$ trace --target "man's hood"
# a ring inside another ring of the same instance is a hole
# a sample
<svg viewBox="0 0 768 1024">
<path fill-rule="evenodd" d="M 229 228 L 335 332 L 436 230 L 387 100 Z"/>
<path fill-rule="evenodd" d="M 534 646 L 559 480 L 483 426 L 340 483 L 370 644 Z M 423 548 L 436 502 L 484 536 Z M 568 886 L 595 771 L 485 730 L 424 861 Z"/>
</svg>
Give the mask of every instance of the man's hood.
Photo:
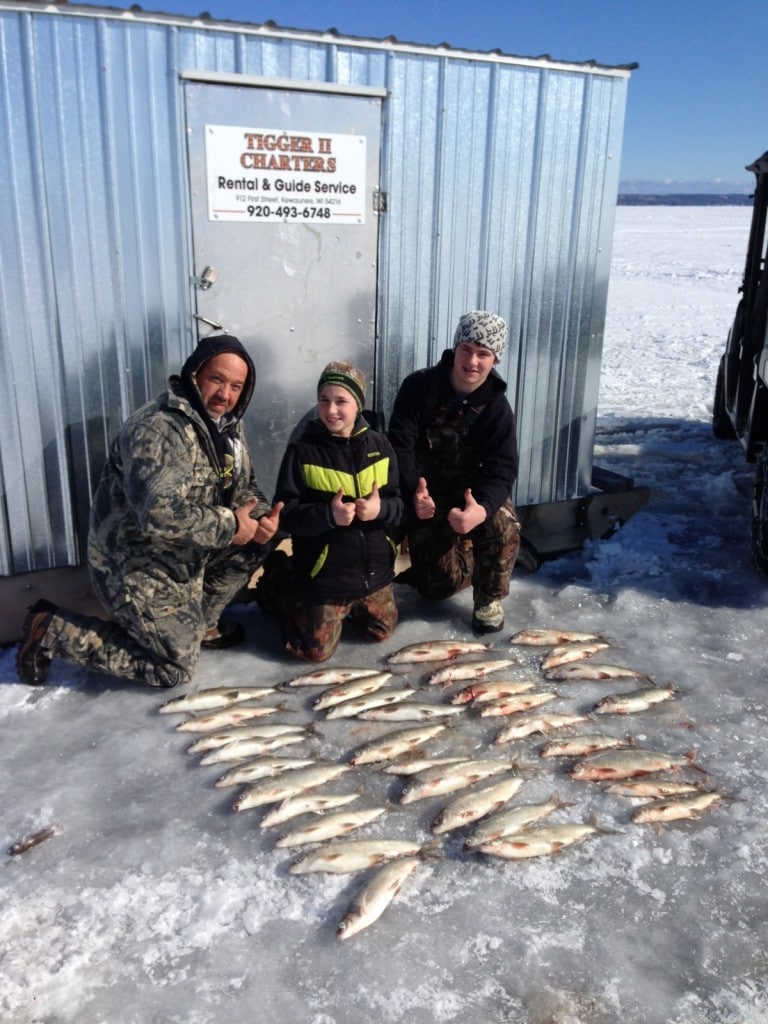
<svg viewBox="0 0 768 1024">
<path fill-rule="evenodd" d="M 239 421 L 244 414 L 251 399 L 255 385 L 256 376 L 255 367 L 249 354 L 239 339 L 231 335 L 224 334 L 206 337 L 202 339 L 182 367 L 180 378 L 185 391 L 190 400 L 198 411 L 206 415 L 199 390 L 195 384 L 194 377 L 208 360 L 220 354 L 228 352 L 235 353 L 246 362 L 248 369 L 246 382 L 237 403 L 228 418 L 230 422 Z"/>
</svg>

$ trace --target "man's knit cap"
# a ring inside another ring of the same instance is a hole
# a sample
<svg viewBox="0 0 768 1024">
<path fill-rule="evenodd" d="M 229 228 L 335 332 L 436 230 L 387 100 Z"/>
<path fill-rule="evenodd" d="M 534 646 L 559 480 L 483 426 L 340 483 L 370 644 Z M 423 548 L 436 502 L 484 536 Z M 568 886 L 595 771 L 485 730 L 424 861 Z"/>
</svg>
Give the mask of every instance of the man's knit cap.
<svg viewBox="0 0 768 1024">
<path fill-rule="evenodd" d="M 454 336 L 453 347 L 455 349 L 464 342 L 473 342 L 489 349 L 496 357 L 497 361 L 503 356 L 507 332 L 507 325 L 502 317 L 487 311 L 475 310 L 463 314 L 460 319 Z"/>
</svg>

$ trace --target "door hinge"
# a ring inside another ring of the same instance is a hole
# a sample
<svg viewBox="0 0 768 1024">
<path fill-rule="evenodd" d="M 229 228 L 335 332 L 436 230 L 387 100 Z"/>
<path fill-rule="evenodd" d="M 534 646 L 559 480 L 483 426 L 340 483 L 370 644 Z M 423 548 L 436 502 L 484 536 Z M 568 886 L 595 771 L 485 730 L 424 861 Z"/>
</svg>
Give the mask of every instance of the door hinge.
<svg viewBox="0 0 768 1024">
<path fill-rule="evenodd" d="M 376 213 L 387 213 L 388 197 L 387 193 L 377 188 L 373 193 L 373 208 Z"/>
</svg>

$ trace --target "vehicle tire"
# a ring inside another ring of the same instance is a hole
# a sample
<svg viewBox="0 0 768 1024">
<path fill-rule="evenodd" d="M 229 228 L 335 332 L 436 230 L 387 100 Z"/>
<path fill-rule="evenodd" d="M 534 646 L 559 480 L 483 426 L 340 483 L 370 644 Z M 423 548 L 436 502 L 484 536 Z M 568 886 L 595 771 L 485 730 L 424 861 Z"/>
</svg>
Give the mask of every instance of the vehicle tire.
<svg viewBox="0 0 768 1024">
<path fill-rule="evenodd" d="M 722 356 L 718 368 L 714 398 L 712 420 L 713 433 L 716 438 L 724 440 L 732 440 L 736 438 L 736 433 L 726 408 L 725 395 L 725 362 L 726 356 Z"/>
<path fill-rule="evenodd" d="M 753 486 L 752 530 L 751 547 L 751 554 L 754 567 L 761 573 L 768 576 L 768 458 L 764 450 L 757 461 Z"/>
</svg>

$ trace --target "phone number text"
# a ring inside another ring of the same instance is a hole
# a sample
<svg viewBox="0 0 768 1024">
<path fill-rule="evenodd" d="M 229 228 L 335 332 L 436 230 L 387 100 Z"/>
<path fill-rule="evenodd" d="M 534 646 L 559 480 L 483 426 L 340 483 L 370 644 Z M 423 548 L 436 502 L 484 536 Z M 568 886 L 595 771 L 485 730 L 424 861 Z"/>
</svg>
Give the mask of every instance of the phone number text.
<svg viewBox="0 0 768 1024">
<path fill-rule="evenodd" d="M 248 205 L 247 212 L 250 218 L 268 218 L 275 217 L 280 220 L 291 219 L 331 219 L 331 211 L 329 207 L 313 206 L 299 207 L 295 206 L 282 206 L 274 207 L 267 205 Z"/>
</svg>

